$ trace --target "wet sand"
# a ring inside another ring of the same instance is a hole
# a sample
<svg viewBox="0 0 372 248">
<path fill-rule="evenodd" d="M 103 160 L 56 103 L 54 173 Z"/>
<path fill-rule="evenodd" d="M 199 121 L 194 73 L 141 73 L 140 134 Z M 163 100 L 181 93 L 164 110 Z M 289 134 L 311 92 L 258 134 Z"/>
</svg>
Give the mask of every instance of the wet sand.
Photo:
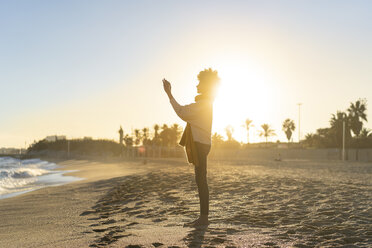
<svg viewBox="0 0 372 248">
<path fill-rule="evenodd" d="M 183 223 L 190 221 L 198 216 L 199 206 L 192 167 L 180 160 L 172 161 L 154 161 L 144 165 L 138 162 L 113 163 L 65 162 L 66 169 L 80 169 L 76 176 L 90 175 L 87 180 L 56 187 L 43 189 L 13 198 L 0 201 L 1 218 L 6 221 L 0 224 L 0 247 L 41 247 L 318 247 L 372 247 L 372 165 L 363 163 L 292 161 L 275 162 L 271 161 L 239 162 L 210 162 L 208 170 L 208 181 L 210 189 L 210 225 L 206 228 L 197 228 L 183 227 Z"/>
</svg>

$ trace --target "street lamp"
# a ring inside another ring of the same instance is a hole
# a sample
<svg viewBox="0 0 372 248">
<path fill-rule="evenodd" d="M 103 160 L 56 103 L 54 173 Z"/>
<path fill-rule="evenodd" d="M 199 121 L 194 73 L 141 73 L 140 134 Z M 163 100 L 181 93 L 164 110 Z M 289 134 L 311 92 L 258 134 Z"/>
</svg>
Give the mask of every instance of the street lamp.
<svg viewBox="0 0 372 248">
<path fill-rule="evenodd" d="M 302 103 L 299 103 L 297 104 L 299 108 L 298 111 L 299 111 L 298 116 L 298 142 L 300 143 L 301 138 L 300 135 L 301 135 L 300 130 L 300 121 L 301 107 Z"/>
</svg>

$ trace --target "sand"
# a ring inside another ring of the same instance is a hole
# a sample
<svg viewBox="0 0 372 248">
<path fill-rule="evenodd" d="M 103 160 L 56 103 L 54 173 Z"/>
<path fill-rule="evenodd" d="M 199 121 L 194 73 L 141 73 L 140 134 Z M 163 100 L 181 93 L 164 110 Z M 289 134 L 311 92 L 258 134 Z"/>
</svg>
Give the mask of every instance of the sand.
<svg viewBox="0 0 372 248">
<path fill-rule="evenodd" d="M 46 188 L 8 199 L 0 200 L 0 247 L 317 247 L 372 247 L 372 165 L 364 163 L 350 163 L 294 160 L 278 162 L 268 161 L 255 162 L 239 161 L 211 161 L 208 170 L 208 181 L 210 188 L 210 224 L 208 228 L 197 228 L 183 227 L 184 223 L 192 220 L 198 216 L 199 207 L 192 167 L 187 165 L 183 160 L 156 160 L 144 165 L 141 161 L 115 162 L 65 161 L 60 163 L 67 170 L 80 170 L 71 174 L 87 179 L 66 185 Z"/>
<path fill-rule="evenodd" d="M 91 230 L 88 227 L 90 222 L 84 217 L 80 216 L 81 212 L 94 205 L 96 201 L 112 187 L 115 185 L 109 182 L 118 176 L 124 176 L 141 171 L 135 168 L 129 163 L 106 163 L 83 161 L 75 161 L 74 160 L 57 163 L 63 167 L 58 169 L 69 170 L 78 170 L 77 172 L 69 173 L 68 175 L 86 178 L 83 180 L 60 186 L 44 188 L 14 197 L 0 200 L 0 247 L 88 247 L 92 239 L 86 232 Z"/>
</svg>

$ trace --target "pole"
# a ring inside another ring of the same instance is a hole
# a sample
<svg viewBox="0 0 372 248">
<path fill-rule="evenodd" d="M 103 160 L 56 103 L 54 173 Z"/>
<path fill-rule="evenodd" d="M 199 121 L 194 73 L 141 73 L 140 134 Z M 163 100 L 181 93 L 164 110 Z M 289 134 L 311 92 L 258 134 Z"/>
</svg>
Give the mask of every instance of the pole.
<svg viewBox="0 0 372 248">
<path fill-rule="evenodd" d="M 68 140 L 67 145 L 67 156 L 69 159 L 70 155 L 70 140 Z"/>
<path fill-rule="evenodd" d="M 342 144 L 342 161 L 345 161 L 345 119 L 343 122 L 343 129 Z"/>
<path fill-rule="evenodd" d="M 302 103 L 299 103 L 297 104 L 299 108 L 298 111 L 299 111 L 298 116 L 299 120 L 298 118 L 298 142 L 300 143 L 301 138 L 300 135 L 301 137 L 300 128 L 300 121 L 301 107 Z"/>
</svg>

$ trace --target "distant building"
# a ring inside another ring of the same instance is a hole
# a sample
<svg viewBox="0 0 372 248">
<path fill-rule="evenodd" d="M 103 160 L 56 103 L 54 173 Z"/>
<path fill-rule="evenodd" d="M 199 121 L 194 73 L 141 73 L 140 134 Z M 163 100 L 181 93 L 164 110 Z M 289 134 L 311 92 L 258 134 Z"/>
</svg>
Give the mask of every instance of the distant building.
<svg viewBox="0 0 372 248">
<path fill-rule="evenodd" d="M 10 148 L 0 148 L 0 154 L 18 154 L 23 153 L 21 154 L 25 153 L 25 150 L 24 149 Z"/>
<path fill-rule="evenodd" d="M 51 135 L 53 136 L 48 136 L 44 139 L 49 142 L 54 142 L 58 140 L 66 140 L 66 136 L 65 135 L 61 135 L 57 136 L 58 135 Z"/>
</svg>

